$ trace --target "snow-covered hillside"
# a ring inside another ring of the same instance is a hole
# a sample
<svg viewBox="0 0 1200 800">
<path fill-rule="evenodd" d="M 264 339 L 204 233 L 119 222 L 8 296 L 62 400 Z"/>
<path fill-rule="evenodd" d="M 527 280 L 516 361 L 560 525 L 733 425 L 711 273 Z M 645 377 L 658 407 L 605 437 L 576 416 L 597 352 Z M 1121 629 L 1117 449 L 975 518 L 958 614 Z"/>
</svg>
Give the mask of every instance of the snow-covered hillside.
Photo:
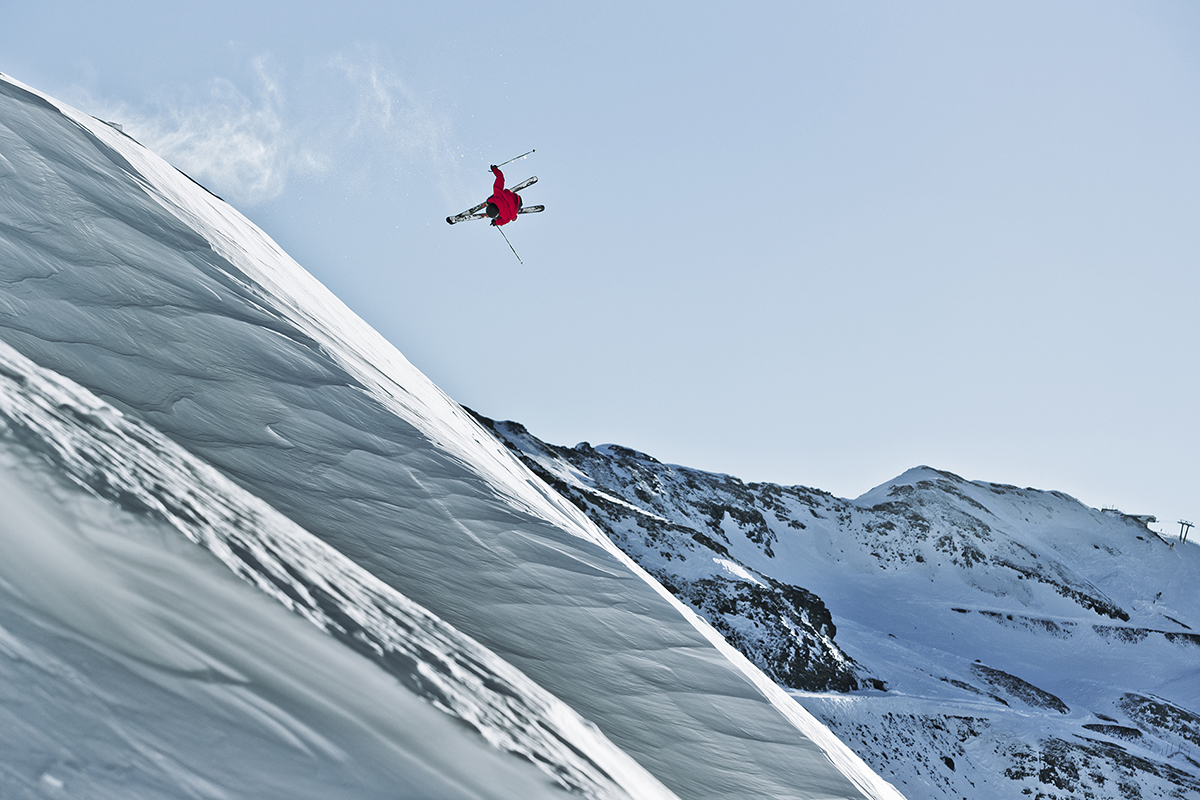
<svg viewBox="0 0 1200 800">
<path fill-rule="evenodd" d="M 16 622 L 29 632 L 32 615 L 53 623 L 73 645 L 102 651 L 112 666 L 99 670 L 73 665 L 69 670 L 97 687 L 116 683 L 122 703 L 139 702 L 161 680 L 186 697 L 200 684 L 210 698 L 236 706 L 249 701 L 296 742 L 328 735 L 303 717 L 314 710 L 295 695 L 306 668 L 337 648 L 310 634 L 313 655 L 267 627 L 228 628 L 245 613 L 208 588 L 214 578 L 196 555 L 180 558 L 184 548 L 162 548 L 163 539 L 177 532 L 211 552 L 227 569 L 397 679 L 399 686 L 370 675 L 379 698 L 346 697 L 347 677 L 333 673 L 333 693 L 346 720 L 373 734 L 382 714 L 376 704 L 397 696 L 386 734 L 368 743 L 367 755 L 394 736 L 404 745 L 399 755 L 421 766 L 413 793 L 443 796 L 483 791 L 520 797 L 533 790 L 526 775 L 518 779 L 483 768 L 460 779 L 460 760 L 475 757 L 484 748 L 447 719 L 409 697 L 402 687 L 471 729 L 494 746 L 539 766 L 562 786 L 588 797 L 671 797 L 670 793 L 559 701 L 490 652 L 404 597 L 148 426 L 131 419 L 70 382 L 41 370 L 0 342 L 0 419 L 9 469 L 3 574 L 13 596 L 4 610 L 27 609 Z M 158 756 L 191 774 L 187 781 L 229 786 L 226 770 L 157 727 L 144 730 L 115 714 L 111 698 L 95 707 L 91 726 L 127 728 L 128 736 L 153 740 Z M 77 758 L 79 727 L 61 719 L 54 729 L 58 743 L 71 757 L 72 783 L 81 788 L 121 763 L 146 759 L 124 740 L 96 757 Z M 10 634 L 9 647 L 15 658 L 43 667 L 71 662 L 68 648 L 38 640 L 36 645 Z M 17 763 L 44 760 L 27 737 L 19 714 L 4 752 Z M 236 750 L 249 771 L 264 757 L 250 743 L 271 752 L 271 737 L 260 730 Z M 111 675 L 138 663 L 151 676 L 129 687 Z M 140 574 L 148 565 L 199 591 L 163 590 L 163 576 Z M 327 787 L 288 782 L 287 794 L 322 796 Z M 34 673 L 35 684 L 53 694 L 56 668 Z M 379 787 L 358 786 L 354 794 L 392 793 L 386 778 Z M 253 608 L 249 593 L 222 586 L 224 593 Z M 246 636 L 268 640 L 254 643 L 254 666 L 246 664 Z M 230 633 L 243 639 L 235 646 L 208 649 Z M 118 537 L 112 531 L 150 529 L 151 535 Z M 370 671 L 343 654 L 350 674 Z M 367 769 L 337 777 L 352 787 Z M 409 714 L 424 721 L 414 728 L 396 724 Z M 391 753 L 379 764 L 363 759 L 386 776 Z M 65 783 L 66 775 L 43 772 L 42 777 Z M 71 711 L 74 704 L 54 703 L 54 711 Z M 501 760 L 493 753 L 484 753 L 484 764 Z M 168 771 L 147 760 L 149 772 Z M 219 725 L 207 738 L 225 737 Z M 331 771 L 346 771 L 334 758 Z"/>
<path fill-rule="evenodd" d="M 615 542 L 710 621 L 912 800 L 919 798 L 1133 798 L 1200 797 L 1200 548 L 1160 538 L 1140 520 L 1117 512 L 1092 509 L 1061 493 L 967 480 L 926 467 L 917 468 L 851 502 L 808 488 L 760 484 L 669 465 L 620 446 L 558 448 L 538 440 L 518 424 L 485 422 L 530 465 L 608 531 Z"/>
<path fill-rule="evenodd" d="M 587 516 L 551 488 L 233 209 L 111 127 L 0 75 L 0 338 L 3 342 L 1 441 L 4 567 L 0 574 L 0 696 L 4 696 L 0 793 L 7 797 L 542 796 L 567 790 L 593 797 L 847 798 L 900 796 L 813 718 L 636 565 Z"/>
</svg>

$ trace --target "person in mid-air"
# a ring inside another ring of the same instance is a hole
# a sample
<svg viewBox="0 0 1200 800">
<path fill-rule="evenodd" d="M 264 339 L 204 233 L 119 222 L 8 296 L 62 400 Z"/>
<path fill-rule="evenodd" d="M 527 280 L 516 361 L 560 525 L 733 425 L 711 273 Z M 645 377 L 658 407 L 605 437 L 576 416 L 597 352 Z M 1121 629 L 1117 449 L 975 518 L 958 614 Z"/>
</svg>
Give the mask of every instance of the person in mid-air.
<svg viewBox="0 0 1200 800">
<path fill-rule="evenodd" d="M 492 196 L 488 198 L 485 213 L 492 220 L 491 225 L 496 226 L 502 226 L 514 220 L 522 207 L 523 202 L 519 195 L 504 188 L 505 179 L 500 169 L 493 164 L 490 169 L 496 177 Z"/>
</svg>

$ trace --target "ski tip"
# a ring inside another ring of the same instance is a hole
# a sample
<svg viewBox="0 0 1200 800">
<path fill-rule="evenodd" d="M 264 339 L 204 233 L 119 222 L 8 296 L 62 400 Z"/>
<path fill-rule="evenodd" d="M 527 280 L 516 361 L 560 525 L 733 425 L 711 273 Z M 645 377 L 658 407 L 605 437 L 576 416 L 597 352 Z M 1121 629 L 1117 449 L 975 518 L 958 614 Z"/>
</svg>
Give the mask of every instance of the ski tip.
<svg viewBox="0 0 1200 800">
<path fill-rule="evenodd" d="M 447 223 L 452 225 L 454 222 L 452 217 L 449 216 L 445 219 Z"/>
</svg>

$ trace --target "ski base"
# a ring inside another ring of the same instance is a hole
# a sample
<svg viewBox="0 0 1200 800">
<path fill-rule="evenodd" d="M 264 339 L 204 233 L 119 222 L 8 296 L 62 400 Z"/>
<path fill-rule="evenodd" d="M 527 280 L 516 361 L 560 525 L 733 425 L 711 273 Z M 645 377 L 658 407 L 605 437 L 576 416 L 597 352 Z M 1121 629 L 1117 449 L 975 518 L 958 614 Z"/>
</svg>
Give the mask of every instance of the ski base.
<svg viewBox="0 0 1200 800">
<path fill-rule="evenodd" d="M 452 225 L 465 220 L 470 219 L 478 218 L 485 215 L 479 213 L 486 205 L 486 201 L 478 205 L 456 215 L 448 216 L 446 222 Z"/>
<path fill-rule="evenodd" d="M 517 184 L 516 186 L 511 188 L 510 191 L 517 193 L 538 181 L 537 176 L 533 176 Z"/>
<path fill-rule="evenodd" d="M 465 216 L 460 215 L 454 218 L 454 222 L 469 221 L 467 220 L 481 219 L 486 217 L 486 213 L 476 213 Z M 539 213 L 545 210 L 545 205 L 536 205 L 523 208 L 517 214 Z"/>
</svg>

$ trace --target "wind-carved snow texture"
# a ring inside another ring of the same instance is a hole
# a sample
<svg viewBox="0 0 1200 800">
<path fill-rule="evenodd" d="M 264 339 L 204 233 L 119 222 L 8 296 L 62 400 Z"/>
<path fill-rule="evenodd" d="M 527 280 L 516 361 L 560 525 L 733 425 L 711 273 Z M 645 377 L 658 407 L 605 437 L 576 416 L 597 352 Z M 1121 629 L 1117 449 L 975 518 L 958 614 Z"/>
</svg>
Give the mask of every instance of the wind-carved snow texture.
<svg viewBox="0 0 1200 800">
<path fill-rule="evenodd" d="M 592 726 L 498 657 L 393 590 L 150 427 L 121 413 L 85 390 L 40 369 L 0 341 L 0 435 L 7 434 L 50 461 L 60 474 L 128 511 L 161 519 L 217 556 L 230 570 L 324 631 L 353 647 L 440 709 L 470 725 L 492 745 L 533 761 L 570 791 L 592 798 L 644 797 L 648 788 L 665 798 L 671 796 Z M 622 786 L 622 778 L 635 777 L 632 786 Z"/>
<path fill-rule="evenodd" d="M 1200 607 L 1194 587 L 1200 568 L 1197 548 L 1166 542 L 1136 517 L 1090 509 L 1064 494 L 965 480 L 949 473 L 919 467 L 851 502 L 813 489 L 762 484 L 661 463 L 649 456 L 617 445 L 560 447 L 542 443 L 517 423 L 484 421 L 506 444 L 607 531 L 615 542 L 705 617 L 752 660 L 795 694 L 863 758 L 911 798 L 1186 798 L 1200 793 L 1200 684 L 1195 678 L 1200 656 Z"/>
</svg>

